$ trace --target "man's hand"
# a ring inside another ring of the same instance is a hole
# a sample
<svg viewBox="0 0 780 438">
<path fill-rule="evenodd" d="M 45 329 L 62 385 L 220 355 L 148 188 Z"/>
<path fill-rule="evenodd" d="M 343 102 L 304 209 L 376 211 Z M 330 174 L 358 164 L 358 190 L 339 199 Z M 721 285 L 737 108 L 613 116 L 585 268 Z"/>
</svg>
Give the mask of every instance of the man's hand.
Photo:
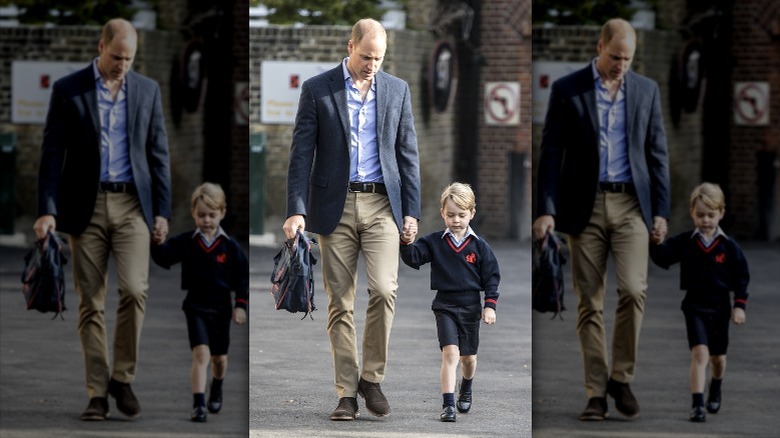
<svg viewBox="0 0 780 438">
<path fill-rule="evenodd" d="M 286 219 L 283 225 L 283 230 L 287 239 L 291 239 L 295 238 L 297 230 L 300 230 L 301 232 L 305 231 L 305 219 L 303 215 L 292 215 Z"/>
<path fill-rule="evenodd" d="M 56 226 L 56 218 L 52 215 L 43 215 L 36 219 L 33 228 L 37 240 L 44 239 L 49 231 L 55 232 Z"/>
<path fill-rule="evenodd" d="M 402 231 L 403 235 L 408 233 L 413 236 L 417 234 L 418 230 L 418 219 L 410 216 L 404 216 L 404 222 Z"/>
<path fill-rule="evenodd" d="M 553 232 L 555 228 L 555 221 L 553 215 L 542 215 L 537 218 L 533 223 L 532 228 L 533 232 L 533 236 L 535 240 L 539 240 L 543 239 L 545 235 L 548 231 Z"/>
<path fill-rule="evenodd" d="M 233 315 L 232 319 L 236 324 L 241 325 L 245 323 L 246 321 L 246 312 L 243 308 L 237 307 L 233 309 Z"/>
<path fill-rule="evenodd" d="M 156 216 L 154 222 L 152 237 L 152 242 L 155 244 L 160 244 L 164 243 L 167 237 L 169 229 L 168 228 L 168 223 L 167 219 L 161 216 Z"/>
<path fill-rule="evenodd" d="M 482 314 L 482 318 L 485 323 L 490 325 L 495 324 L 496 320 L 496 313 L 494 309 L 489 307 L 485 307 Z"/>
<path fill-rule="evenodd" d="M 654 219 L 652 232 L 651 237 L 653 243 L 658 244 L 662 243 L 664 241 L 667 234 L 667 222 L 665 218 L 659 216 L 655 216 Z"/>
</svg>

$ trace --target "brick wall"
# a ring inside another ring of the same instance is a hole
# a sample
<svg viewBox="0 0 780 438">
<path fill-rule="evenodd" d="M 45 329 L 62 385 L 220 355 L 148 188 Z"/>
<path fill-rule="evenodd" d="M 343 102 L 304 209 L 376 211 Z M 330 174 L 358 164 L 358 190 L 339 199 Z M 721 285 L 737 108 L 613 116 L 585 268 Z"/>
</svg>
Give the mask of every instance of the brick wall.
<svg viewBox="0 0 780 438">
<path fill-rule="evenodd" d="M 682 112 L 679 123 L 675 126 L 670 118 L 669 93 L 669 76 L 673 57 L 679 52 L 682 42 L 677 33 L 672 31 L 639 31 L 637 49 L 632 67 L 636 72 L 649 77 L 657 82 L 660 89 L 669 154 L 672 194 L 672 216 L 670 220 L 670 233 L 690 227 L 688 211 L 688 196 L 692 188 L 700 182 L 702 145 L 701 132 L 702 127 L 700 109 L 690 114 Z M 533 32 L 533 61 L 553 61 L 582 62 L 583 67 L 595 56 L 599 30 L 598 26 L 578 27 L 563 26 L 547 29 L 536 27 Z M 537 153 L 541 137 L 542 124 L 534 127 L 533 138 L 534 149 Z"/>
<path fill-rule="evenodd" d="M 481 54 L 486 62 L 480 80 L 480 87 L 486 81 L 517 81 L 521 83 L 521 127 L 489 127 L 483 123 L 482 93 L 478 102 L 464 102 L 479 107 L 479 135 L 475 162 L 466 165 L 477 166 L 478 232 L 488 237 L 506 237 L 511 235 L 510 214 L 525 218 L 518 227 L 524 232 L 515 237 L 529 237 L 530 174 L 516 190 L 521 191 L 525 204 L 518 207 L 520 212 L 510 212 L 510 153 L 530 155 L 530 86 L 530 38 L 521 39 L 521 29 L 530 29 L 530 1 L 497 1 L 483 5 Z M 436 36 L 432 31 L 388 30 L 388 49 L 383 66 L 384 71 L 406 80 L 410 87 L 420 155 L 423 215 L 420 229 L 422 234 L 442 227 L 438 203 L 441 190 L 452 181 L 456 165 L 455 150 L 458 139 L 457 103 L 451 105 L 441 114 L 428 107 L 427 73 L 430 54 L 439 39 L 447 39 L 454 46 L 458 45 L 451 35 Z M 312 26 L 296 29 L 287 27 L 250 28 L 250 132 L 264 132 L 267 137 L 265 153 L 265 231 L 280 236 L 286 208 L 286 173 L 292 134 L 292 125 L 264 125 L 260 123 L 260 64 L 262 60 L 284 60 L 332 62 L 334 67 L 345 57 L 350 28 Z M 410 20 L 410 25 L 418 29 L 429 27 L 440 9 L 430 7 L 434 2 L 422 2 L 409 6 L 417 12 Z"/>
<path fill-rule="evenodd" d="M 75 27 L 47 28 L 23 26 L 21 27 L 0 29 L 0 45 L 3 54 L 0 72 L 0 130 L 17 134 L 16 178 L 17 218 L 16 231 L 32 235 L 31 229 L 36 213 L 37 172 L 43 129 L 43 124 L 11 124 L 11 65 L 14 60 L 81 62 L 86 66 L 96 56 L 100 32 L 100 27 Z M 174 217 L 171 225 L 175 230 L 192 224 L 189 215 L 188 194 L 183 195 L 177 189 L 187 185 L 192 176 L 199 174 L 202 163 L 199 158 L 202 142 L 200 135 L 201 117 L 197 114 L 184 114 L 178 127 L 173 126 L 170 110 L 170 94 L 168 86 L 172 60 L 181 52 L 182 43 L 178 33 L 161 31 L 140 31 L 134 70 L 157 81 L 161 87 L 172 162 L 172 182 L 174 189 Z"/>
<path fill-rule="evenodd" d="M 757 151 L 773 151 L 780 155 L 780 28 L 780 3 L 775 0 L 747 0 L 734 2 L 733 15 L 733 46 L 732 55 L 735 61 L 732 78 L 734 82 L 768 82 L 770 91 L 769 100 L 769 114 L 770 118 L 768 126 L 732 126 L 731 132 L 730 171 L 730 195 L 727 201 L 727 209 L 733 213 L 735 231 L 741 236 L 752 237 L 756 234 L 758 226 L 757 185 Z M 773 200 L 774 212 L 770 225 L 770 238 L 775 239 L 780 238 L 780 180 L 776 177 Z M 780 172 L 775 165 L 775 173 Z"/>
<path fill-rule="evenodd" d="M 267 139 L 265 154 L 265 232 L 281 237 L 281 226 L 285 218 L 286 208 L 286 176 L 290 145 L 292 140 L 292 125 L 265 125 L 260 123 L 260 97 L 262 93 L 260 85 L 260 63 L 265 60 L 332 62 L 334 67 L 347 55 L 346 48 L 350 32 L 350 27 L 311 26 L 297 29 L 279 26 L 272 26 L 265 28 L 250 28 L 250 132 L 265 132 Z M 382 67 L 384 71 L 406 80 L 410 87 L 421 162 L 422 210 L 421 233 L 441 228 L 438 200 L 442 188 L 451 181 L 454 120 L 451 111 L 440 114 L 425 109 L 424 104 L 425 77 L 428 55 L 435 41 L 426 32 L 388 30 L 388 50 Z"/>
</svg>

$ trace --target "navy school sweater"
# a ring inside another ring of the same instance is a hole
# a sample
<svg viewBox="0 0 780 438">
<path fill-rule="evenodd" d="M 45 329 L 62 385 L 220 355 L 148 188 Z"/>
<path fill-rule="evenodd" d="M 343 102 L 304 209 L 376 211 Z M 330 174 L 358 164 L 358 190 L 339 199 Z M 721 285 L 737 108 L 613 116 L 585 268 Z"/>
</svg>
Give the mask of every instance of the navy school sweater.
<svg viewBox="0 0 780 438">
<path fill-rule="evenodd" d="M 676 235 L 668 239 L 663 244 L 650 246 L 650 256 L 654 263 L 665 269 L 676 263 L 680 263 L 680 289 L 687 291 L 684 303 L 703 307 L 729 306 L 729 292 L 734 291 L 733 307 L 746 308 L 748 296 L 749 271 L 746 259 L 737 243 L 723 235 L 718 236 L 708 247 L 691 230 Z"/>
<path fill-rule="evenodd" d="M 152 245 L 151 255 L 155 263 L 166 269 L 177 263 L 181 263 L 181 288 L 188 291 L 187 300 L 197 305 L 209 307 L 231 307 L 231 291 L 235 291 L 235 306 L 248 310 L 248 279 L 249 275 L 248 260 L 238 243 L 225 235 L 220 235 L 207 247 L 200 235 L 194 236 L 195 229 L 176 235 L 160 245 Z"/>
<path fill-rule="evenodd" d="M 416 270 L 426 263 L 431 263 L 431 289 L 443 292 L 458 292 L 469 291 L 479 294 L 480 290 L 485 292 L 484 307 L 496 309 L 499 292 L 500 275 L 498 262 L 492 250 L 486 241 L 472 234 L 457 248 L 449 236 L 443 238 L 443 230 L 426 235 L 411 244 L 401 244 L 400 252 L 403 262 Z"/>
</svg>

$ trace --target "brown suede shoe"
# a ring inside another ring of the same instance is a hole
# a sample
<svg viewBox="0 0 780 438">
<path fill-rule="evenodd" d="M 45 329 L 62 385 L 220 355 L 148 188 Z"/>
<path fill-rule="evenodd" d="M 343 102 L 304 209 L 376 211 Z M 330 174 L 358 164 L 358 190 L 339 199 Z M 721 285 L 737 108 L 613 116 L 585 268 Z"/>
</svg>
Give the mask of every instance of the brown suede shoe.
<svg viewBox="0 0 780 438">
<path fill-rule="evenodd" d="M 632 392 L 631 392 L 629 384 L 618 382 L 610 378 L 607 387 L 607 392 L 615 401 L 615 406 L 618 411 L 625 416 L 631 418 L 638 416 L 639 412 L 639 407 L 638 402 Z"/>
<path fill-rule="evenodd" d="M 110 415 L 109 412 L 108 402 L 106 397 L 94 397 L 89 400 L 88 406 L 80 417 L 80 421 L 101 421 L 106 419 Z"/>
<path fill-rule="evenodd" d="M 131 389 L 130 384 L 118 382 L 112 378 L 109 382 L 108 391 L 109 394 L 116 399 L 117 408 L 121 413 L 130 418 L 134 418 L 141 414 L 141 408 L 139 403 Z"/>
<path fill-rule="evenodd" d="M 331 415 L 330 419 L 334 421 L 346 421 L 355 420 L 359 415 L 358 406 L 356 397 L 343 397 L 339 399 L 339 403 L 337 407 Z"/>
<path fill-rule="evenodd" d="M 386 416 L 390 414 L 390 408 L 387 400 L 382 391 L 379 383 L 372 383 L 360 378 L 358 386 L 358 394 L 365 399 L 366 408 L 373 415 L 381 417 Z"/>
<path fill-rule="evenodd" d="M 591 397 L 588 401 L 587 406 L 579 416 L 579 421 L 601 421 L 608 417 L 608 410 L 606 397 Z"/>
</svg>

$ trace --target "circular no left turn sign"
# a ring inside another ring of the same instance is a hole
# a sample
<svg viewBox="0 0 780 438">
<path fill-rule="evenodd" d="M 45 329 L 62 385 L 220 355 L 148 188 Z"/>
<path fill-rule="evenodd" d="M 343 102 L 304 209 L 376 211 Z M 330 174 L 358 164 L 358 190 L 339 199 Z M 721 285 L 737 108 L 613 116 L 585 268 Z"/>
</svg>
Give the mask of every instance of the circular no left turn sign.
<svg viewBox="0 0 780 438">
<path fill-rule="evenodd" d="M 735 84 L 734 95 L 734 116 L 735 124 L 740 125 L 762 126 L 769 124 L 769 84 L 766 82 L 739 82 Z"/>
<path fill-rule="evenodd" d="M 485 100 L 484 104 L 485 120 L 488 125 L 519 125 L 520 89 L 520 84 L 517 82 L 487 82 L 485 86 Z"/>
</svg>

